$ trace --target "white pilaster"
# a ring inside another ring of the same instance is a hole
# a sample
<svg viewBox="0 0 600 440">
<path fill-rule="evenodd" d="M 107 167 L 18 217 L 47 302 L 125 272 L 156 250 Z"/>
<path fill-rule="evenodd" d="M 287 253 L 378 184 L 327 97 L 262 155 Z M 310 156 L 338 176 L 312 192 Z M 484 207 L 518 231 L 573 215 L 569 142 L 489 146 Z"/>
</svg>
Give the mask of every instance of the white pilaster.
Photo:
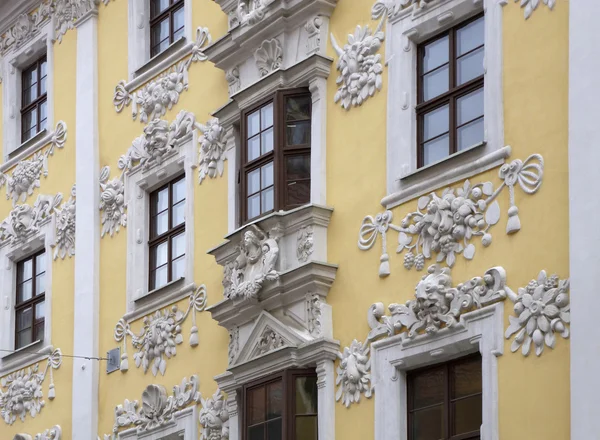
<svg viewBox="0 0 600 440">
<path fill-rule="evenodd" d="M 578 0 L 565 3 L 569 8 L 569 141 L 568 149 L 569 169 L 569 229 L 571 297 L 571 351 L 570 355 L 571 395 L 571 440 L 585 440 L 595 437 L 600 430 L 600 419 L 596 413 L 600 403 L 600 328 L 597 323 L 597 312 L 600 308 L 600 301 L 595 276 L 600 266 L 600 255 L 597 250 L 600 246 L 600 231 L 590 224 L 600 217 L 600 204 L 597 200 L 594 179 L 597 175 L 600 161 L 600 126 L 598 122 L 597 103 L 600 99 L 600 86 L 598 82 L 600 35 L 597 31 L 597 18 L 600 14 L 600 3 L 596 0 Z"/>
<path fill-rule="evenodd" d="M 92 11 L 77 22 L 76 77 L 76 182 L 78 197 L 76 208 L 76 234 L 74 318 L 74 342 L 72 354 L 98 357 L 99 256 L 99 173 L 97 73 L 98 69 L 97 48 L 97 13 Z M 88 440 L 96 438 L 98 430 L 98 384 L 99 362 L 82 359 L 73 359 L 72 426 L 72 440 Z"/>
<path fill-rule="evenodd" d="M 335 377 L 334 362 L 330 360 L 325 360 L 317 363 L 318 387 L 318 438 L 324 440 L 335 440 Z"/>
<path fill-rule="evenodd" d="M 326 125 L 327 103 L 326 88 L 327 82 L 325 78 L 318 77 L 313 79 L 309 82 L 309 89 L 311 93 L 312 103 L 311 128 L 311 203 L 315 204 L 326 205 Z"/>
</svg>

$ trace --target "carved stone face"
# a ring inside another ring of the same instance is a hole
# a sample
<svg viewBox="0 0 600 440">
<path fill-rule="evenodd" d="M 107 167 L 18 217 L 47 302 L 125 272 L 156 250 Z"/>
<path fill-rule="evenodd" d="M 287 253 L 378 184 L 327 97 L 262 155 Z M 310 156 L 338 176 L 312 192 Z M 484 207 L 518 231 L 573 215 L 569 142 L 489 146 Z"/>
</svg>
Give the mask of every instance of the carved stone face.
<svg viewBox="0 0 600 440">
<path fill-rule="evenodd" d="M 243 250 L 249 262 L 253 264 L 257 262 L 261 254 L 261 242 L 254 232 L 250 231 L 246 231 L 244 234 L 243 245 Z"/>
</svg>

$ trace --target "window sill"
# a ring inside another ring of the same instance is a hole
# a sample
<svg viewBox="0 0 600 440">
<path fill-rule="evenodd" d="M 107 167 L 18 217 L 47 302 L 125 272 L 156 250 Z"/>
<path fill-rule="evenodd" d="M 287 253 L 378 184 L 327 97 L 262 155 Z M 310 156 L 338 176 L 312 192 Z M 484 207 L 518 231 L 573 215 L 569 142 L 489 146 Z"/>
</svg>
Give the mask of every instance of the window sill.
<svg viewBox="0 0 600 440">
<path fill-rule="evenodd" d="M 0 375 L 4 375 L 9 372 L 21 369 L 43 359 L 52 353 L 54 349 L 51 345 L 44 345 L 45 340 L 39 340 L 18 349 L 9 353 L 3 352 L 0 357 Z"/>
<path fill-rule="evenodd" d="M 191 292 L 195 290 L 196 286 L 194 283 L 185 283 L 186 278 L 183 277 L 176 280 L 172 281 L 161 287 L 151 291 L 134 299 L 132 306 L 134 308 L 124 315 L 125 320 L 129 322 L 137 319 L 154 310 L 159 309 L 175 302 L 185 297 Z"/>
<path fill-rule="evenodd" d="M 12 151 L 8 153 L 5 164 L 0 168 L 3 168 L 9 164 L 13 165 L 24 157 L 33 153 L 44 147 L 46 144 L 50 142 L 54 132 L 50 132 L 46 129 L 43 129 L 18 147 Z"/>
</svg>

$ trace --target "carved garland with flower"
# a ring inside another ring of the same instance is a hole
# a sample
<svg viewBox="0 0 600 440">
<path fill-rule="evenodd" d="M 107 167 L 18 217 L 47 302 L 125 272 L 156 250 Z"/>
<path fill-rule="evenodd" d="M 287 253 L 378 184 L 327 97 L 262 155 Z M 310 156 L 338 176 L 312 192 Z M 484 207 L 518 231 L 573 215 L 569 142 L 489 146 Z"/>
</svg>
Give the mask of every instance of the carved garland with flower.
<svg viewBox="0 0 600 440">
<path fill-rule="evenodd" d="M 206 287 L 202 284 L 190 295 L 188 308 L 185 312 L 179 309 L 177 305 L 156 312 L 143 318 L 143 328 L 137 334 L 131 330 L 131 325 L 126 319 L 121 318 L 115 327 L 114 334 L 115 341 L 123 343 L 120 369 L 123 373 L 129 370 L 126 339 L 131 336 L 132 345 L 137 351 L 133 357 L 137 368 L 142 367 L 145 374 L 150 368 L 154 377 L 160 372 L 163 376 L 166 370 L 167 360 L 175 356 L 177 351 L 175 347 L 183 342 L 182 325 L 189 315 L 192 314 L 192 327 L 189 341 L 191 348 L 199 345 L 198 330 L 196 323 L 196 313 L 202 312 L 206 306 Z"/>
<path fill-rule="evenodd" d="M 42 372 L 40 370 L 39 363 L 21 370 L 12 373 L 4 377 L 0 381 L 0 415 L 6 424 L 11 425 L 19 418 L 24 422 L 28 413 L 32 418 L 40 413 L 45 404 L 43 389 L 43 383 L 48 373 L 50 377 L 50 381 L 48 393 L 48 399 L 53 400 L 56 396 L 53 379 L 53 371 L 61 366 L 62 362 L 62 354 L 60 349 L 56 349 L 46 358 L 46 365 Z"/>
<path fill-rule="evenodd" d="M 59 256 L 62 260 L 67 256 L 72 257 L 75 253 L 75 239 L 76 217 L 76 186 L 73 185 L 69 199 L 61 205 L 54 209 L 56 216 L 56 240 L 54 244 L 55 249 L 53 255 L 53 259 L 56 260 Z"/>
<path fill-rule="evenodd" d="M 13 440 L 61 440 L 62 436 L 62 428 L 58 425 L 53 426 L 53 427 L 35 435 L 34 437 L 28 434 L 16 434 Z"/>
</svg>

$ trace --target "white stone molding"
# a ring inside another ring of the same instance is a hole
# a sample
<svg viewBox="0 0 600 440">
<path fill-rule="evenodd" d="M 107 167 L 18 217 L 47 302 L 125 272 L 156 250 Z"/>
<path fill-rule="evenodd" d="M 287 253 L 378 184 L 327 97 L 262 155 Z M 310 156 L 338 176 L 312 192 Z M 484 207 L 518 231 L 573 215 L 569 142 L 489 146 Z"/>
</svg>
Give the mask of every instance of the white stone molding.
<svg viewBox="0 0 600 440">
<path fill-rule="evenodd" d="M 366 343 L 362 343 L 355 339 L 349 347 L 345 347 L 343 353 L 338 353 L 340 363 L 337 369 L 337 375 L 336 384 L 338 388 L 336 395 L 336 401 L 341 400 L 344 405 L 348 407 L 353 403 L 359 403 L 361 394 L 364 394 L 367 399 L 371 397 L 373 388 L 371 384 L 370 367 L 371 360 L 369 354 L 370 346 Z"/>
<path fill-rule="evenodd" d="M 531 15 L 538 7 L 540 3 L 540 0 L 518 0 L 514 0 L 515 2 L 520 1 L 521 8 L 524 8 L 524 16 L 527 20 Z M 557 0 L 541 0 L 541 2 L 545 5 L 552 11 L 554 7 Z M 507 5 L 509 0 L 498 0 L 499 4 L 503 6 Z"/>
<path fill-rule="evenodd" d="M 264 19 L 267 8 L 276 0 L 239 0 L 238 7 L 237 9 L 239 22 L 242 26 L 247 25 L 252 26 Z"/>
<path fill-rule="evenodd" d="M 129 370 L 127 351 L 127 337 L 131 337 L 131 343 L 136 352 L 133 356 L 137 368 L 143 368 L 145 374 L 150 368 L 154 377 L 160 372 L 164 377 L 167 364 L 167 360 L 175 356 L 177 351 L 176 346 L 183 342 L 183 336 L 181 332 L 181 326 L 191 313 L 192 319 L 192 327 L 189 341 L 191 348 L 199 345 L 198 330 L 196 323 L 196 314 L 203 311 L 206 306 L 206 289 L 205 285 L 201 285 L 190 295 L 188 308 L 184 311 L 179 309 L 177 305 L 156 312 L 143 318 L 143 328 L 137 333 L 131 330 L 131 322 L 124 318 L 120 319 L 114 329 L 114 337 L 117 342 L 123 342 L 120 369 L 123 373 Z"/>
<path fill-rule="evenodd" d="M 202 427 L 202 431 L 201 440 L 229 440 L 229 414 L 223 393 L 217 388 L 216 392 L 209 398 L 205 399 L 201 397 L 201 403 L 202 407 L 199 413 L 199 422 Z"/>
<path fill-rule="evenodd" d="M 461 188 L 447 188 L 439 196 L 435 192 L 419 198 L 417 211 L 406 214 L 398 226 L 392 223 L 394 214 L 389 210 L 375 216 L 366 216 L 363 220 L 359 233 L 358 246 L 360 250 L 370 250 L 374 245 L 379 234 L 382 239 L 382 253 L 380 260 L 379 276 L 384 277 L 390 274 L 389 256 L 387 250 L 387 232 L 391 229 L 398 232 L 398 245 L 395 253 L 404 252 L 404 268 L 422 270 L 426 262 L 436 254 L 438 263 L 443 261 L 452 268 L 456 260 L 456 255 L 461 253 L 468 260 L 474 259 L 475 247 L 470 241 L 474 237 L 481 237 L 482 246 L 489 246 L 493 240 L 489 228 L 499 222 L 501 211 L 497 196 L 508 187 L 510 204 L 506 229 L 507 234 L 517 233 L 521 228 L 518 212 L 514 197 L 514 189 L 517 185 L 527 194 L 537 193 L 542 183 L 544 167 L 543 157 L 537 153 L 528 157 L 524 162 L 517 159 L 503 165 L 498 171 L 502 184 L 495 189 L 492 182 L 473 184 L 467 179 Z"/>
<path fill-rule="evenodd" d="M 357 26 L 354 33 L 348 35 L 348 42 L 341 48 L 332 33 L 331 42 L 339 58 L 337 65 L 339 75 L 337 79 L 338 89 L 334 97 L 334 102 L 339 103 L 347 111 L 353 106 L 359 106 L 370 97 L 374 96 L 375 92 L 381 90 L 383 84 L 382 79 L 383 67 L 381 61 L 381 56 L 378 52 L 384 40 L 384 33 L 382 29 L 385 20 L 383 17 L 374 32 L 372 33 L 368 26 Z"/>
<path fill-rule="evenodd" d="M 24 422 L 27 415 L 33 418 L 40 413 L 45 404 L 43 388 L 43 383 L 48 373 L 50 377 L 50 381 L 47 398 L 52 401 L 56 395 L 53 379 L 53 370 L 58 369 L 62 363 L 62 354 L 59 348 L 46 357 L 46 365 L 44 369 L 40 370 L 39 362 L 29 367 L 9 374 L 0 380 L 0 415 L 6 424 L 11 425 L 15 422 L 17 418 Z"/>
<path fill-rule="evenodd" d="M 33 206 L 25 204 L 17 205 L 12 209 L 7 217 L 0 224 L 0 240 L 3 242 L 10 242 L 12 246 L 16 246 L 25 242 L 38 232 L 43 223 L 54 213 L 62 201 L 63 197 L 61 192 L 54 196 L 48 195 L 38 195 L 38 196 Z"/>
<path fill-rule="evenodd" d="M 260 76 L 266 76 L 272 72 L 280 68 L 283 62 L 283 50 L 280 42 L 275 38 L 273 39 L 264 41 L 254 54 L 257 68 L 259 72 Z"/>
<path fill-rule="evenodd" d="M 231 365 L 237 356 L 239 352 L 239 326 L 233 326 L 229 332 L 228 356 L 228 365 Z"/>
<path fill-rule="evenodd" d="M 44 1 L 35 9 L 31 11 L 19 14 L 10 27 L 0 34 L 0 52 L 3 54 L 14 48 L 19 48 L 36 35 L 40 33 L 46 22 L 50 19 L 52 10 L 50 1 Z"/>
<path fill-rule="evenodd" d="M 226 79 L 228 83 L 228 88 L 230 96 L 238 92 L 241 88 L 240 75 L 238 67 L 234 67 L 226 72 Z"/>
<path fill-rule="evenodd" d="M 63 121 L 59 121 L 50 139 L 50 146 L 43 152 L 35 152 L 32 158 L 19 161 L 16 165 L 10 176 L 0 171 L 0 189 L 6 184 L 7 190 L 6 199 L 12 199 L 13 208 L 17 202 L 24 202 L 28 196 L 32 195 L 35 188 L 40 188 L 40 179 L 42 176 L 47 177 L 48 173 L 48 158 L 53 155 L 56 148 L 63 149 L 67 136 L 67 129 L 66 125 Z"/>
<path fill-rule="evenodd" d="M 53 426 L 53 427 L 35 435 L 34 437 L 28 434 L 16 434 L 13 440 L 62 440 L 62 428 L 58 425 Z"/>
<path fill-rule="evenodd" d="M 297 236 L 297 245 L 296 254 L 298 261 L 304 263 L 308 260 L 313 251 L 313 232 L 311 227 L 305 227 L 298 231 Z"/>
<path fill-rule="evenodd" d="M 306 45 L 306 55 L 309 56 L 321 52 L 321 29 L 323 25 L 323 19 L 317 15 L 306 22 L 305 29 L 308 34 Z"/>
<path fill-rule="evenodd" d="M 320 337 L 322 334 L 322 330 L 325 324 L 322 319 L 324 318 L 322 309 L 323 303 L 318 294 L 308 293 L 306 296 L 308 330 L 311 336 L 316 337 Z"/>
<path fill-rule="evenodd" d="M 188 71 L 191 64 L 208 60 L 203 50 L 211 43 L 212 38 L 207 28 L 197 27 L 196 40 L 183 47 L 181 53 L 175 54 L 179 60 L 175 65 L 161 63 L 157 65 L 157 69 L 149 71 L 155 75 L 162 71 L 160 75 L 139 88 L 145 82 L 151 79 L 148 75 L 138 77 L 127 83 L 123 79 L 116 85 L 113 100 L 115 110 L 119 113 L 127 106 L 132 105 L 132 116 L 134 120 L 139 116 L 140 122 L 146 123 L 153 119 L 162 117 L 178 102 L 180 94 L 188 88 Z"/>
<path fill-rule="evenodd" d="M 217 118 L 212 118 L 204 125 L 199 124 L 199 128 L 203 133 L 199 140 L 200 147 L 199 154 L 199 183 L 201 184 L 206 177 L 215 178 L 222 175 L 224 170 L 224 162 L 226 159 L 225 153 L 227 142 L 227 133 Z"/>
<path fill-rule="evenodd" d="M 126 228 L 127 222 L 127 216 L 125 212 L 124 195 L 124 185 L 122 175 L 113 179 L 109 180 L 110 172 L 110 167 L 106 166 L 101 169 L 99 178 L 100 192 L 100 202 L 99 209 L 102 213 L 101 224 L 102 222 L 101 238 L 107 233 L 112 237 L 115 232 L 119 232 L 121 226 Z"/>
<path fill-rule="evenodd" d="M 59 256 L 62 260 L 67 256 L 72 257 L 75 253 L 75 241 L 76 219 L 76 186 L 73 185 L 69 199 L 58 207 L 54 208 L 54 211 L 56 215 L 56 241 L 53 245 L 54 249 L 53 258 L 55 261 Z"/>
<path fill-rule="evenodd" d="M 510 349 L 514 352 L 521 348 L 524 356 L 529 354 L 532 341 L 535 348 L 536 356 L 541 356 L 545 345 L 553 349 L 556 341 L 555 333 L 559 333 L 565 339 L 569 337 L 570 310 L 569 291 L 569 280 L 560 280 L 557 275 L 547 276 L 543 269 L 536 280 L 531 280 L 526 287 L 518 289 L 518 296 L 511 291 L 507 291 L 509 299 L 514 303 L 514 311 L 516 316 L 509 315 L 510 325 L 507 329 L 505 335 L 507 339 L 516 334 Z"/>
<path fill-rule="evenodd" d="M 77 21 L 83 19 L 90 14 L 97 14 L 97 6 L 100 2 L 100 0 L 52 0 L 53 13 L 55 32 L 54 38 L 60 43 L 64 35 L 69 30 L 74 29 Z M 105 4 L 109 3 L 105 0 Z"/>
<path fill-rule="evenodd" d="M 503 12 L 496 0 L 439 0 L 417 1 L 392 0 L 376 2 L 372 9 L 372 19 L 387 18 L 385 60 L 388 70 L 387 149 L 387 196 L 380 202 L 388 209 L 438 188 L 467 178 L 500 165 L 508 154 L 504 141 L 502 18 Z M 485 46 L 484 51 L 484 142 L 470 147 L 426 167 L 417 169 L 417 120 L 415 108 L 417 104 L 417 45 L 483 11 L 484 15 Z"/>
</svg>

